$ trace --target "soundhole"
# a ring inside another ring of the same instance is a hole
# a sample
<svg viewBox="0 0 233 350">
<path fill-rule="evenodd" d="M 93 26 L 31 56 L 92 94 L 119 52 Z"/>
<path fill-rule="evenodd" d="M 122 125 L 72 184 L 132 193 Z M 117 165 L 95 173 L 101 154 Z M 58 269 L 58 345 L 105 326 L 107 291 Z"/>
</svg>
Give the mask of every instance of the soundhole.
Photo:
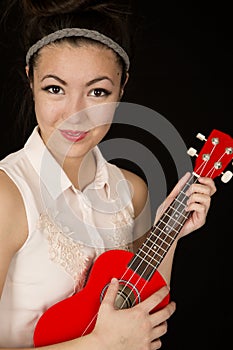
<svg viewBox="0 0 233 350">
<path fill-rule="evenodd" d="M 124 309 L 129 308 L 135 305 L 140 302 L 140 295 L 138 291 L 135 286 L 127 281 L 121 280 L 119 282 L 119 288 L 115 301 L 115 307 L 118 309 Z M 106 285 L 101 294 L 101 301 L 102 301 L 107 288 L 108 288 L 109 284 L 107 285 Z"/>
</svg>

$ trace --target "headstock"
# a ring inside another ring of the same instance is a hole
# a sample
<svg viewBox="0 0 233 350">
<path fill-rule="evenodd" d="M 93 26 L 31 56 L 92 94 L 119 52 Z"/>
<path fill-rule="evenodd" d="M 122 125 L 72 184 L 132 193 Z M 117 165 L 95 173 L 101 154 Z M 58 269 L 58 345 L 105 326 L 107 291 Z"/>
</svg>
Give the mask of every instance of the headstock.
<svg viewBox="0 0 233 350">
<path fill-rule="evenodd" d="M 187 153 L 192 156 L 196 156 L 197 158 L 195 162 L 194 172 L 199 176 L 209 177 L 213 179 L 218 176 L 222 175 L 221 180 L 226 183 L 230 180 L 233 175 L 231 171 L 226 171 L 224 174 L 223 171 L 231 161 L 233 158 L 233 140 L 231 136 L 218 130 L 213 129 L 208 138 L 206 139 L 202 134 L 198 133 L 196 137 L 201 140 L 206 142 L 198 155 L 194 148 L 190 148 Z"/>
</svg>

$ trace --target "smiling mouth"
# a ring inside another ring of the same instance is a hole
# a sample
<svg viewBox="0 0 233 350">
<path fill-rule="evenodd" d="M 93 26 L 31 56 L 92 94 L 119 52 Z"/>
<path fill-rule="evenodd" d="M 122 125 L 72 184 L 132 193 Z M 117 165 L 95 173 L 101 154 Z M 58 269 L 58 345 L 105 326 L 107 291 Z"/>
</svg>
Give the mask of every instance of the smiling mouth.
<svg viewBox="0 0 233 350">
<path fill-rule="evenodd" d="M 64 130 L 59 129 L 60 132 L 63 137 L 67 140 L 72 142 L 76 142 L 80 141 L 84 139 L 88 133 L 88 130 L 87 132 L 83 131 Z"/>
</svg>

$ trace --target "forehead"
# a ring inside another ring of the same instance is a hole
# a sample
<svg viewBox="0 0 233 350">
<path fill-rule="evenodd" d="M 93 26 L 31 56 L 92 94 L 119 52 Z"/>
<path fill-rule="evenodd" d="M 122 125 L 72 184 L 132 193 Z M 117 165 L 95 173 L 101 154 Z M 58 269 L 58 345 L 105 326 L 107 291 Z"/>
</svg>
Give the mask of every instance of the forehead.
<svg viewBox="0 0 233 350">
<path fill-rule="evenodd" d="M 111 49 L 104 45 L 97 43 L 95 44 L 86 42 L 78 45 L 72 44 L 68 42 L 64 41 L 65 42 L 56 42 L 43 47 L 39 52 L 35 67 L 35 69 L 49 69 L 54 68 L 59 69 L 59 68 L 68 70 L 67 69 L 71 68 L 81 70 L 89 69 L 94 70 L 101 70 L 103 69 L 111 71 L 121 71 L 121 67 L 117 58 L 117 54 Z"/>
</svg>

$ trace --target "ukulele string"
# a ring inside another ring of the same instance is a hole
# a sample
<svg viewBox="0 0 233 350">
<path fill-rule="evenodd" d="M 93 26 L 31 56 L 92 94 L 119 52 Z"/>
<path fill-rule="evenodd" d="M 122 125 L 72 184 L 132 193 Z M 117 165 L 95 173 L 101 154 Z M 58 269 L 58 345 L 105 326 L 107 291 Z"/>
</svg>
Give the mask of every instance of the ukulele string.
<svg viewBox="0 0 233 350">
<path fill-rule="evenodd" d="M 204 155 L 205 157 L 204 153 L 202 156 L 203 162 L 197 169 L 197 172 L 199 172 L 199 171 L 203 173 L 203 172 L 208 164 L 208 157 L 205 161 Z M 210 171 L 206 173 L 207 178 L 208 176 L 210 177 L 212 176 L 215 170 L 215 169 L 213 166 L 212 169 L 208 170 Z M 217 144 L 215 144 L 212 148 L 211 152 L 210 152 L 209 156 L 211 159 L 212 154 L 214 153 L 215 149 L 217 146 Z M 217 161 L 220 161 L 221 157 L 220 159 Z"/>
<path fill-rule="evenodd" d="M 205 168 L 207 162 L 205 162 L 205 165 L 200 172 L 200 175 L 196 174 L 196 172 L 193 172 L 192 176 L 189 180 L 184 187 L 187 185 L 189 185 L 189 182 L 194 178 L 195 178 L 194 182 L 195 184 L 198 180 L 198 177 L 202 175 Z M 161 257 L 159 261 L 157 261 L 157 265 L 155 266 L 154 270 L 156 270 L 158 266 L 164 257 L 166 253 L 166 251 L 164 251 L 164 253 Z M 205 176 L 210 177 L 212 177 L 208 175 L 213 174 L 214 170 L 215 172 L 215 168 L 213 165 L 212 167 L 209 171 Z M 185 216 L 183 213 L 179 213 L 181 218 L 182 215 L 184 219 L 183 223 L 184 222 L 185 222 L 189 215 L 187 212 Z M 148 282 L 149 281 L 145 281 L 145 282 L 139 293 L 143 292 L 142 291 L 145 287 Z M 163 249 L 162 246 L 157 245 L 155 240 L 155 244 L 157 248 L 157 250 Z M 219 162 L 222 158 L 225 155 L 223 154 L 218 160 L 217 162 Z M 155 271 L 152 271 L 148 279 L 149 280 L 154 272 Z M 176 238 L 174 238 L 171 243 L 168 249 L 169 249 L 175 239 Z M 156 261 L 152 255 L 150 262 L 153 260 Z M 155 226 L 153 231 L 152 229 L 152 234 L 155 230 L 156 228 Z M 215 148 L 214 146 L 213 149 L 211 153 L 212 154 Z M 160 238 L 160 235 L 156 236 L 158 237 L 157 240 Z M 146 240 L 143 244 L 143 245 L 146 244 Z M 180 194 L 182 192 L 181 190 Z M 182 204 L 182 203 L 183 202 L 179 203 Z M 179 196 L 178 194 L 178 196 L 177 199 Z M 177 209 L 179 208 L 178 206 Z"/>
<path fill-rule="evenodd" d="M 219 158 L 216 163 L 216 164 L 221 163 L 221 161 L 224 157 L 225 155 L 226 157 L 226 152 L 224 152 Z M 209 173 L 211 173 L 211 176 L 209 177 L 213 176 L 214 171 L 216 170 L 215 167 L 213 167 L 211 172 L 211 169 L 207 175 L 208 177 Z"/>
<path fill-rule="evenodd" d="M 144 253 L 145 257 L 143 259 L 142 258 L 140 263 L 134 271 L 130 278 L 127 282 L 125 286 L 125 290 L 128 284 L 129 285 L 133 277 L 137 273 L 137 274 L 138 278 L 138 279 L 134 285 L 134 286 L 138 286 L 137 285 L 141 279 L 143 280 L 145 279 L 141 277 L 145 274 L 147 270 L 149 265 L 153 266 L 154 265 L 155 257 L 157 253 L 155 250 L 155 246 L 157 249 L 157 251 L 161 249 L 164 250 L 162 246 L 165 240 L 161 239 L 161 235 L 165 233 L 168 236 L 166 232 L 164 230 L 160 230 L 160 234 L 156 236 L 156 239 L 152 246 L 149 247 L 148 254 L 143 251 L 143 247 L 145 247 L 147 242 L 148 242 L 148 239 L 144 242 L 142 246 L 139 250 L 139 254 L 141 250 Z M 142 271 L 141 276 L 137 272 L 140 268 L 140 267 L 145 259 L 146 255 L 147 256 L 150 256 L 150 260 L 146 268 L 144 268 L 143 273 Z M 189 180 L 185 185 L 183 189 L 183 191 L 186 186 L 190 186 L 189 182 L 191 182 L 195 176 L 196 179 L 196 176 L 192 174 L 191 178 Z M 186 215 L 179 213 L 180 217 L 183 216 L 183 221 L 186 221 L 187 217 L 190 214 L 186 213 L 185 212 Z M 183 200 L 187 198 L 187 196 L 183 198 L 183 199 L 175 210 L 176 212 L 183 203 Z M 135 260 L 138 256 L 139 255 L 136 255 L 131 264 L 126 271 L 131 268 L 132 265 Z M 148 282 L 147 280 L 146 280 L 143 287 L 142 288 L 139 292 L 140 294 Z M 128 299 L 130 297 L 133 292 L 132 289 L 127 295 Z M 156 226 L 154 226 L 151 231 L 151 235 L 155 232 Z M 171 219 L 176 222 L 172 216 L 170 216 L 170 217 L 167 224 L 169 224 L 171 220 Z M 161 255 L 160 261 L 162 260 L 166 253 L 166 249 L 163 255 Z M 157 267 L 160 262 L 157 261 L 157 265 L 154 268 L 155 271 Z M 127 300 L 126 298 L 123 304 L 122 303 L 122 308 Z M 181 193 L 183 194 L 185 193 L 181 191 L 177 197 L 178 198 Z M 171 224 L 170 228 L 175 228 L 171 226 L 175 224 Z M 158 245 L 158 241 L 163 242 L 159 244 Z M 134 301 L 134 305 L 136 303 L 137 299 Z M 124 288 L 122 289 L 122 293 L 123 295 Z"/>
<path fill-rule="evenodd" d="M 210 170 L 204 175 L 207 177 L 213 177 L 214 172 L 216 171 L 215 165 L 216 163 L 216 168 L 217 166 L 218 163 L 221 163 L 221 161 L 227 153 L 226 154 L 226 150 L 220 157 L 219 155 L 219 158 L 214 164 Z M 201 164 L 197 170 L 197 171 L 201 169 L 202 173 L 204 171 L 206 166 L 207 166 L 208 162 L 208 160 L 206 161 L 204 161 L 203 164 Z M 211 151 L 209 156 L 211 157 L 211 156 L 215 150 L 216 146 L 217 148 L 217 143 L 216 145 L 214 145 Z"/>
<path fill-rule="evenodd" d="M 203 162 L 205 163 L 197 169 L 201 169 L 200 175 L 199 175 L 195 172 L 192 173 L 193 176 L 195 176 L 195 182 L 197 182 L 198 177 L 201 176 L 207 165 L 208 161 L 208 160 Z M 125 290 L 127 286 L 131 280 L 132 280 L 134 273 L 135 275 L 140 266 L 140 263 L 137 268 L 134 272 L 133 274 L 128 281 L 125 286 Z M 212 169 L 204 176 L 211 177 L 210 174 L 213 174 L 215 170 L 215 169 L 213 166 Z M 158 265 L 159 265 L 163 258 L 166 253 L 166 249 L 165 252 L 161 257 L 160 261 L 158 263 L 157 261 L 157 266 L 155 266 L 155 270 L 156 269 Z M 216 146 L 216 145 L 214 145 L 210 154 L 211 156 L 214 151 Z M 189 215 L 189 214 L 190 213 L 186 213 L 187 217 L 184 215 L 184 220 L 185 222 Z M 129 265 L 123 276 L 125 276 L 126 272 L 129 270 L 131 265 Z M 136 281 L 136 285 L 138 284 L 141 278 L 139 274 L 138 275 L 139 277 L 137 283 Z M 143 290 L 148 281 L 145 281 L 145 283 L 141 291 Z M 161 244 L 161 246 L 157 245 L 157 250 L 159 246 L 159 249 L 163 248 Z M 136 255 L 135 257 L 132 261 L 132 265 L 133 263 L 137 257 Z M 151 232 L 152 234 L 154 230 L 155 232 L 156 227 L 154 227 L 154 228 Z M 128 297 L 132 294 L 132 290 L 128 296 Z M 159 234 L 157 240 L 161 237 L 160 236 Z M 152 255 L 151 260 L 151 261 L 154 259 Z M 222 159 L 223 155 L 219 158 Z M 153 270 L 151 273 L 152 276 L 153 272 Z M 124 289 L 124 287 L 122 290 L 123 293 Z M 122 306 L 123 308 L 124 304 L 124 302 Z M 156 246 L 156 242 L 155 240 L 155 244 Z M 134 303 L 136 303 L 136 299 Z M 145 268 L 144 273 L 146 270 Z M 205 160 L 204 157 L 203 160 Z M 161 230 L 161 232 L 160 235 L 162 232 Z M 145 241 L 144 244 L 145 246 Z M 154 253 L 154 248 L 153 251 Z"/>
<path fill-rule="evenodd" d="M 151 257 L 150 258 L 149 264 L 154 266 L 154 270 L 152 270 L 150 274 L 145 281 L 140 291 L 141 294 L 143 290 L 147 284 L 154 272 L 157 268 L 161 262 L 174 241 L 177 235 L 180 231 L 181 230 L 176 231 L 175 227 L 177 223 L 180 225 L 180 229 L 182 228 L 184 223 L 187 219 L 189 215 L 189 213 L 184 211 L 185 206 L 184 202 L 187 198 L 186 194 L 180 202 L 178 199 L 181 194 L 185 194 L 183 191 L 185 190 L 186 186 L 190 186 L 189 182 L 193 180 L 194 177 L 196 182 L 197 180 L 196 175 L 192 175 L 192 176 L 183 188 L 183 189 L 179 194 L 176 199 L 177 202 L 179 202 L 178 206 L 174 210 L 173 214 L 170 217 L 167 223 L 167 224 L 171 231 L 174 230 L 176 233 L 175 237 L 170 236 L 164 229 L 160 230 L 160 234 L 155 236 L 157 237 L 156 238 L 154 244 L 149 250 L 147 255 Z M 161 239 L 161 235 L 165 233 L 167 238 L 171 238 L 171 242 L 168 244 L 165 239 Z M 158 250 L 159 252 L 162 248 L 164 254 L 160 255 L 159 253 L 159 260 L 156 259 L 157 253 Z M 163 247 L 162 247 L 164 243 L 168 246 L 166 251 Z M 178 218 L 174 219 L 174 214 L 179 214 Z M 148 266 L 144 269 L 143 273 L 145 273 L 148 268 Z M 152 231 L 152 233 L 154 233 L 156 229 L 156 225 Z M 179 211 L 179 207 L 182 207 L 184 204 L 184 208 Z M 163 243 L 158 244 L 158 240 Z M 152 263 L 156 262 L 156 264 L 155 265 Z M 172 221 L 173 223 L 169 222 Z M 142 248 L 143 250 L 143 245 Z"/>
<path fill-rule="evenodd" d="M 147 266 L 141 274 L 141 275 L 145 274 L 150 264 L 152 266 L 156 260 L 156 265 L 154 266 L 154 270 L 152 270 L 148 278 L 148 281 L 163 259 L 167 251 L 163 249 L 164 240 L 161 239 L 161 234 L 166 233 L 167 237 L 171 238 L 171 243 L 169 244 L 165 242 L 168 246 L 168 250 L 174 241 L 176 237 L 174 238 L 168 235 L 164 230 L 160 230 L 160 234 L 156 236 L 156 239 L 152 246 L 150 246 L 148 251 L 145 255 L 141 262 L 134 271 L 130 278 L 120 292 L 124 295 L 124 291 L 131 281 L 133 277 L 138 271 L 146 256 L 150 256 L 150 260 Z M 195 172 L 193 172 L 191 177 L 184 187 L 183 190 L 187 185 L 190 186 L 190 182 L 195 178 L 194 183 L 198 182 L 198 177 L 201 176 L 207 165 L 208 161 L 204 161 L 197 170 L 197 173 L 200 169 L 200 175 Z M 185 213 L 185 215 L 183 211 L 182 212 L 178 212 L 179 216 L 178 221 L 183 215 L 183 222 L 180 222 L 181 228 L 189 216 L 189 213 Z M 157 253 L 161 248 L 164 252 L 162 256 L 161 254 L 158 262 L 155 257 Z M 127 298 L 124 301 L 121 307 L 123 308 L 126 302 L 133 292 L 130 288 L 130 293 L 127 294 Z M 209 172 L 204 176 L 211 177 L 210 174 L 212 175 L 215 169 L 213 165 Z M 143 278 L 138 273 L 138 280 L 134 284 L 135 288 L 139 282 Z M 148 282 L 146 279 L 144 284 L 139 292 L 140 295 Z M 188 199 L 186 195 L 182 200 L 176 210 L 176 212 L 183 203 L 184 199 Z M 143 244 L 139 252 L 142 251 L 148 241 L 148 238 Z M 129 266 L 126 271 L 128 271 L 137 257 L 136 255 L 132 262 Z M 170 220 L 177 221 L 171 216 L 166 224 L 168 225 Z M 154 233 L 157 225 L 152 228 L 151 233 L 152 234 Z M 216 145 L 215 145 L 210 153 L 210 156 L 214 152 Z M 132 307 L 137 301 L 138 295 L 134 301 Z M 161 245 L 157 244 L 158 240 L 162 241 Z M 179 195 L 185 192 L 181 191 L 177 197 L 178 200 Z M 224 154 L 217 160 L 220 161 L 224 155 Z M 175 227 L 170 226 L 170 229 Z M 155 251 L 155 246 L 156 248 L 157 251 Z M 123 276 L 127 273 L 125 272 Z"/>
</svg>

